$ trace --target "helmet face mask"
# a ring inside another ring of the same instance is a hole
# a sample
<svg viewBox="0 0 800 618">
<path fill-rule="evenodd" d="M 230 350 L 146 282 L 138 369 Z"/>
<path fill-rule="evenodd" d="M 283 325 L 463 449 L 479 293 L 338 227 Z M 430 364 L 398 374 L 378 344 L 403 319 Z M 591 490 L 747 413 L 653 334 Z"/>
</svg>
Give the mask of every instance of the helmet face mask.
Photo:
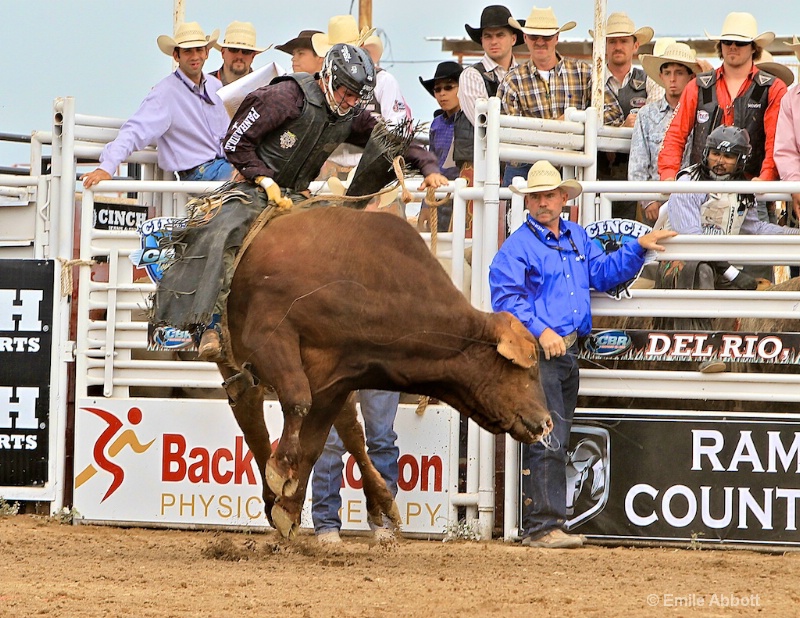
<svg viewBox="0 0 800 618">
<path fill-rule="evenodd" d="M 331 111 L 342 117 L 356 113 L 365 107 L 373 97 L 375 84 L 375 69 L 371 59 L 366 51 L 358 47 L 345 44 L 337 44 L 330 49 L 325 56 L 322 69 L 320 73 L 326 100 Z M 352 106 L 345 103 L 345 88 L 348 93 L 353 93 L 359 97 L 357 103 Z"/>
<path fill-rule="evenodd" d="M 716 128 L 708 135 L 703 152 L 701 165 L 705 173 L 713 180 L 728 180 L 742 177 L 752 151 L 748 132 L 740 127 L 722 125 Z M 713 166 L 709 160 L 709 154 L 724 155 L 736 155 L 736 161 L 733 169 L 729 169 L 723 164 L 719 163 Z"/>
</svg>

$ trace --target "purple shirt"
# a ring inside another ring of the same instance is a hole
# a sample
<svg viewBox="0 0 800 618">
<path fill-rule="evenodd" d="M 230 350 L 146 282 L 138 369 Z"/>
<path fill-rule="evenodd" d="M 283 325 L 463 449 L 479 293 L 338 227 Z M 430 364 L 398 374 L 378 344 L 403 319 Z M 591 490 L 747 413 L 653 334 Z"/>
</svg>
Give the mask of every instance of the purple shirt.
<svg viewBox="0 0 800 618">
<path fill-rule="evenodd" d="M 216 78 L 206 75 L 198 87 L 178 69 L 153 87 L 138 109 L 122 126 L 116 139 L 106 145 L 101 155 L 99 168 L 113 175 L 118 167 L 132 152 L 143 149 L 154 142 L 157 146 L 158 166 L 169 172 L 182 171 L 219 157 L 223 157 L 221 142 L 227 130 L 230 120 L 222 101 L 216 93 L 222 84 Z"/>
</svg>

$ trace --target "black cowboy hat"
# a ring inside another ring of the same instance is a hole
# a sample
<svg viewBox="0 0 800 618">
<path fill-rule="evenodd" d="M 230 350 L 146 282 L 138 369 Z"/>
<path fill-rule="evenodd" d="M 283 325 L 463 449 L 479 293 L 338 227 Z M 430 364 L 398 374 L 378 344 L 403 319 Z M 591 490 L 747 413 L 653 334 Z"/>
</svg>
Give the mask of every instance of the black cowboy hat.
<svg viewBox="0 0 800 618">
<path fill-rule="evenodd" d="M 302 48 L 313 49 L 311 39 L 312 35 L 320 33 L 322 32 L 318 30 L 302 30 L 296 37 L 281 45 L 276 46 L 277 49 L 291 55 L 298 48 Z"/>
<path fill-rule="evenodd" d="M 523 32 L 509 25 L 509 18 L 512 17 L 510 11 L 507 7 L 500 5 L 491 5 L 483 9 L 481 16 L 480 27 L 475 29 L 465 23 L 465 28 L 470 38 L 479 45 L 481 45 L 482 31 L 486 28 L 493 28 L 506 27 L 513 31 L 517 37 L 515 45 L 522 44 L 524 39 Z M 525 26 L 525 20 L 517 20 L 520 25 Z"/>
<path fill-rule="evenodd" d="M 446 61 L 438 64 L 433 79 L 424 80 L 420 75 L 419 80 L 423 87 L 433 96 L 435 96 L 434 91 L 435 81 L 442 79 L 451 79 L 458 82 L 459 77 L 463 70 L 462 66 L 456 62 L 452 61 Z"/>
</svg>

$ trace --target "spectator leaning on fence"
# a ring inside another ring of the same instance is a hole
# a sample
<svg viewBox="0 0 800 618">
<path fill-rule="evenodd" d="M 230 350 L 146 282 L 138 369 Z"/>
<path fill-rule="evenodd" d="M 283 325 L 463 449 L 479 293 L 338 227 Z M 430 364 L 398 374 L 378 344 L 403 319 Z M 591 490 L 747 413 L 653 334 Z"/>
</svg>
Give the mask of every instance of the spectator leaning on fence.
<svg viewBox="0 0 800 618">
<path fill-rule="evenodd" d="M 641 62 L 645 72 L 665 93 L 660 101 L 647 104 L 638 111 L 634 125 L 630 145 L 630 158 L 628 168 L 628 181 L 659 181 L 657 161 L 665 133 L 671 121 L 683 90 L 699 70 L 694 51 L 687 44 L 677 42 L 670 45 L 660 55 L 642 55 Z M 640 203 L 643 218 L 651 223 L 656 222 L 662 201 L 651 201 Z M 688 164 L 688 152 L 685 152 L 685 163 Z"/>
<path fill-rule="evenodd" d="M 158 166 L 169 172 L 173 172 L 182 180 L 228 180 L 234 170 L 224 157 L 221 142 L 227 131 L 230 119 L 222 101 L 216 93 L 222 83 L 216 78 L 203 74 L 202 70 L 210 47 L 218 38 L 218 29 L 207 37 L 197 22 L 179 23 L 174 38 L 164 34 L 156 39 L 160 50 L 174 59 L 179 66 L 174 72 L 154 86 L 135 113 L 122 125 L 116 138 L 103 149 L 98 168 L 82 176 L 83 185 L 88 188 L 103 180 L 109 180 L 120 165 L 135 151 L 143 149 L 155 141 L 157 146 Z"/>
</svg>

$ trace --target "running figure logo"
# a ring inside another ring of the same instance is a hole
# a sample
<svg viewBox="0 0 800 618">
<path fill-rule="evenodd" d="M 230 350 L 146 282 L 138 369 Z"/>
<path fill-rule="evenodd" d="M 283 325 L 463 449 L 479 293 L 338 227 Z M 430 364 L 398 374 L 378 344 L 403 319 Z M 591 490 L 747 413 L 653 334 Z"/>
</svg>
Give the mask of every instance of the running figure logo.
<svg viewBox="0 0 800 618">
<path fill-rule="evenodd" d="M 145 444 L 140 443 L 133 429 L 126 429 L 120 433 L 118 437 L 112 441 L 113 437 L 123 428 L 123 422 L 117 418 L 114 414 L 102 409 L 86 407 L 82 409 L 97 416 L 107 423 L 108 427 L 101 433 L 96 442 L 93 451 L 94 462 L 100 470 L 107 472 L 112 475 L 113 479 L 101 502 L 105 501 L 110 496 L 120 487 L 124 479 L 124 469 L 110 460 L 118 455 L 125 446 L 129 446 L 136 454 L 142 454 L 154 443 L 155 439 Z M 99 471 L 90 463 L 76 478 L 75 485 L 76 489 L 92 478 Z M 127 414 L 127 420 L 130 425 L 138 425 L 142 419 L 142 411 L 136 407 L 131 407 Z"/>
</svg>

